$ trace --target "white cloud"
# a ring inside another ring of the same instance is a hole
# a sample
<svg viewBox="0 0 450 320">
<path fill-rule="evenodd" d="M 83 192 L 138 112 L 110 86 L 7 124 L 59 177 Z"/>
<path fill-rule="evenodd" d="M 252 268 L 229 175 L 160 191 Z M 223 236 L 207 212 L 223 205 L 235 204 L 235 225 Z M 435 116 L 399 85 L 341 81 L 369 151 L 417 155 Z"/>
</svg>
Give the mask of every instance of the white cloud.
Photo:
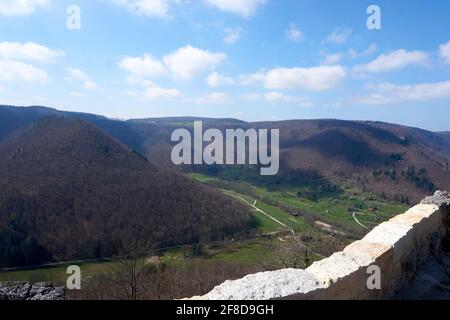
<svg viewBox="0 0 450 320">
<path fill-rule="evenodd" d="M 313 106 L 313 104 L 309 97 L 292 96 L 276 91 L 271 91 L 263 94 L 255 93 L 247 93 L 240 96 L 240 98 L 246 101 L 265 101 L 271 103 L 282 103 L 295 104 L 299 105 L 303 107 L 308 107 Z"/>
<path fill-rule="evenodd" d="M 147 80 L 140 80 L 136 78 L 132 84 L 137 85 L 144 88 L 138 91 L 132 90 L 126 90 L 123 92 L 127 95 L 143 100 L 169 99 L 177 98 L 181 96 L 181 93 L 177 89 L 173 88 L 167 88 L 161 87 L 151 81 Z"/>
<path fill-rule="evenodd" d="M 374 85 L 367 87 L 371 92 L 368 96 L 358 97 L 353 102 L 360 104 L 374 105 L 393 104 L 408 101 L 425 101 L 439 99 L 450 98 L 450 81 L 443 81 L 445 82 L 426 83 L 410 85 L 397 85 L 390 83 L 383 83 L 378 85 Z"/>
<path fill-rule="evenodd" d="M 329 35 L 328 34 L 327 40 L 328 42 L 337 43 L 345 43 L 351 34 L 352 32 L 352 28 L 338 27 Z"/>
<path fill-rule="evenodd" d="M 169 18 L 169 0 L 108 0 L 114 3 L 125 8 L 131 12 L 140 16 L 150 17 L 165 18 Z"/>
<path fill-rule="evenodd" d="M 69 79 L 79 81 L 83 82 L 82 83 L 82 87 L 87 90 L 95 90 L 99 89 L 95 82 L 93 82 L 88 74 L 84 71 L 74 68 L 67 68 L 67 70 L 69 74 Z"/>
<path fill-rule="evenodd" d="M 284 94 L 284 93 L 273 91 L 274 92 L 269 92 L 264 95 L 264 99 L 269 102 L 277 102 L 290 103 L 297 104 L 304 107 L 309 107 L 313 105 L 309 98 L 305 97 L 297 97 Z"/>
<path fill-rule="evenodd" d="M 259 73 L 246 74 L 239 76 L 239 83 L 244 86 L 257 86 L 264 83 L 264 82 L 266 75 L 264 72 L 257 72 Z"/>
<path fill-rule="evenodd" d="M 75 91 L 71 91 L 69 94 L 72 96 L 77 97 L 85 97 L 85 94 Z"/>
<path fill-rule="evenodd" d="M 192 99 L 187 99 L 188 103 L 192 101 L 199 104 L 228 104 L 232 102 L 232 101 L 231 97 L 227 94 L 222 92 L 214 92 Z"/>
<path fill-rule="evenodd" d="M 0 16 L 20 16 L 29 15 L 33 13 L 37 9 L 42 7 L 46 7 L 50 2 L 50 0 L 0 0 Z"/>
<path fill-rule="evenodd" d="M 343 56 L 343 54 L 341 53 L 333 53 L 327 54 L 325 53 L 323 54 L 325 58 L 322 64 L 329 65 L 334 65 L 338 63 L 342 60 Z"/>
<path fill-rule="evenodd" d="M 378 46 L 376 44 L 372 43 L 368 48 L 361 52 L 359 52 L 353 49 L 349 49 L 348 52 L 351 58 L 355 58 L 368 56 L 374 53 L 378 50 Z"/>
<path fill-rule="evenodd" d="M 321 91 L 331 89 L 337 86 L 346 78 L 347 72 L 344 66 L 336 65 L 334 66 L 322 66 L 307 68 L 278 68 L 270 70 L 265 73 L 257 73 L 243 76 L 240 84 L 247 85 L 253 85 L 261 82 L 267 89 L 303 89 L 315 91 Z"/>
<path fill-rule="evenodd" d="M 203 72 L 214 69 L 214 68 L 228 57 L 223 53 L 213 53 L 187 45 L 168 55 L 163 58 L 164 62 L 170 71 L 177 77 L 184 79 L 190 79 Z"/>
<path fill-rule="evenodd" d="M 373 73 L 377 73 L 393 71 L 401 69 L 411 65 L 426 65 L 428 60 L 428 56 L 425 52 L 419 51 L 407 51 L 403 49 L 400 49 L 395 51 L 388 54 L 383 54 L 371 62 L 365 65 L 359 65 L 354 67 L 353 71 L 356 73 L 362 73 L 366 72 Z"/>
<path fill-rule="evenodd" d="M 245 94 L 244 94 L 240 96 L 243 100 L 250 101 L 256 101 L 261 99 L 261 95 L 257 93 L 247 93 Z"/>
<path fill-rule="evenodd" d="M 231 85 L 235 84 L 235 82 L 233 78 L 214 72 L 209 75 L 206 80 L 206 84 L 210 87 L 215 87 Z"/>
<path fill-rule="evenodd" d="M 302 32 L 295 24 L 291 24 L 289 28 L 286 30 L 286 34 L 289 40 L 293 42 L 299 42 L 303 40 L 304 36 Z"/>
<path fill-rule="evenodd" d="M 155 59 L 150 55 L 147 54 L 142 57 L 127 57 L 121 60 L 118 65 L 122 69 L 135 76 L 144 77 L 153 77 L 163 75 L 167 73 L 167 71 L 163 63 Z"/>
<path fill-rule="evenodd" d="M 48 63 L 55 59 L 55 58 L 65 56 L 64 52 L 60 50 L 53 50 L 39 44 L 32 42 L 21 43 L 15 42 L 0 42 L 0 58 L 6 59 L 23 60 L 37 61 L 43 63 Z"/>
<path fill-rule="evenodd" d="M 240 28 L 226 28 L 225 31 L 225 35 L 223 39 L 223 42 L 228 45 L 230 45 L 236 43 L 241 37 L 242 33 L 242 29 Z"/>
<path fill-rule="evenodd" d="M 43 70 L 37 68 L 31 65 L 21 62 L 11 60 L 7 59 L 0 59 L 0 81 L 24 81 L 32 83 L 43 83 L 47 81 L 48 77 L 47 73 Z"/>
<path fill-rule="evenodd" d="M 254 14 L 258 7 L 264 5 L 266 2 L 266 0 L 204 0 L 207 5 L 213 6 L 223 11 L 234 13 L 239 15 L 243 17 L 248 17 Z"/>
<path fill-rule="evenodd" d="M 142 97 L 145 99 L 150 99 L 148 100 L 157 99 L 161 99 L 159 98 L 167 99 L 176 98 L 181 96 L 180 92 L 176 89 L 172 88 L 165 88 L 154 85 L 152 86 L 148 86 L 144 91 Z"/>
<path fill-rule="evenodd" d="M 446 62 L 446 63 L 450 64 L 450 42 L 449 40 L 446 44 L 440 45 L 439 50 L 440 48 L 440 54 L 441 58 L 445 60 Z"/>
</svg>

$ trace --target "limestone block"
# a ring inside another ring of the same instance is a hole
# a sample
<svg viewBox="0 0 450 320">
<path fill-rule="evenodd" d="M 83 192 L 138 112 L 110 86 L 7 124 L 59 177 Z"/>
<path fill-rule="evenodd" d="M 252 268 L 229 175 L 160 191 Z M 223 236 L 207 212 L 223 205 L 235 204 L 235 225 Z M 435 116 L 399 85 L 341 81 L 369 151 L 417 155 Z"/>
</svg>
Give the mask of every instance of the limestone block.
<svg viewBox="0 0 450 320">
<path fill-rule="evenodd" d="M 376 243 L 385 245 L 393 247 L 394 251 L 394 264 L 401 263 L 402 259 L 410 254 L 412 249 L 413 241 L 413 227 L 409 225 L 402 223 L 389 221 L 383 223 L 376 227 L 364 237 L 364 241 L 372 243 Z"/>
<path fill-rule="evenodd" d="M 241 279 L 232 281 L 227 281 L 215 288 L 203 298 L 210 300 L 267 300 L 284 298 L 295 295 L 298 299 L 307 298 L 308 294 L 312 294 L 313 292 L 321 289 L 319 280 L 309 273 L 300 269 L 285 269 L 276 271 L 258 273 L 249 275 Z"/>
<path fill-rule="evenodd" d="M 350 257 L 365 270 L 364 278 L 358 286 L 355 286 L 355 290 L 358 289 L 358 299 L 381 299 L 390 291 L 390 284 L 394 275 L 393 271 L 394 269 L 394 252 L 392 247 L 384 244 L 374 243 L 368 242 L 363 239 L 355 242 L 346 247 L 343 251 L 343 253 Z M 367 272 L 368 268 L 373 265 L 379 266 L 381 273 L 381 290 L 369 290 L 367 286 L 367 279 L 371 276 Z"/>
<path fill-rule="evenodd" d="M 359 264 L 358 261 L 351 256 L 342 252 L 338 252 L 327 258 L 313 263 L 306 271 L 314 275 L 320 281 L 322 286 L 326 288 L 326 294 L 322 297 L 325 299 L 353 299 L 357 297 L 359 292 L 365 287 L 366 281 L 366 269 Z"/>
<path fill-rule="evenodd" d="M 430 244 L 433 240 L 433 234 L 439 231 L 440 226 L 442 223 L 442 216 L 438 206 L 427 204 L 420 204 L 410 209 L 404 214 L 399 215 L 391 219 L 390 221 L 396 223 L 400 223 L 408 225 L 413 228 L 413 236 L 414 242 L 411 246 L 416 257 L 416 263 L 419 264 L 424 262 L 428 257 L 430 253 Z"/>
<path fill-rule="evenodd" d="M 414 258 L 414 236 L 413 227 L 403 223 L 389 221 L 381 224 L 372 230 L 364 239 L 364 241 L 382 244 L 393 247 L 393 261 L 392 280 L 390 283 L 390 288 L 386 289 L 392 293 L 406 282 L 409 280 L 415 270 L 416 264 Z"/>
</svg>

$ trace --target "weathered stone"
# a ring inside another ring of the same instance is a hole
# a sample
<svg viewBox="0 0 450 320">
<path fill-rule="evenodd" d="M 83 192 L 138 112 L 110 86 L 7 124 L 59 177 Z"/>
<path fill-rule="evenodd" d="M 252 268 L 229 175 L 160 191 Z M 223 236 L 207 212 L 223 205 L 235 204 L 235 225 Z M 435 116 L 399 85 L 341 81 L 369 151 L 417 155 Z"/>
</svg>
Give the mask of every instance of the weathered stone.
<svg viewBox="0 0 450 320">
<path fill-rule="evenodd" d="M 56 287 L 49 283 L 37 283 L 33 285 L 28 282 L 8 282 L 6 283 L 0 283 L 0 300 L 64 300 L 64 288 L 60 287 Z"/>
<path fill-rule="evenodd" d="M 430 204 L 420 204 L 408 210 L 405 214 L 399 215 L 391 219 L 390 221 L 396 223 L 402 223 L 411 226 L 413 229 L 414 246 L 412 246 L 413 252 L 416 256 L 416 264 L 421 264 L 427 259 L 430 254 L 430 248 L 438 246 L 434 242 L 435 233 L 440 233 L 437 237 L 439 240 L 444 230 L 441 230 L 442 226 L 442 213 L 439 209 L 439 206 Z"/>
<path fill-rule="evenodd" d="M 249 275 L 239 280 L 227 281 L 221 285 L 215 288 L 203 298 L 211 300 L 265 300 L 281 298 L 286 298 L 290 296 L 295 295 L 300 298 L 305 294 L 317 290 L 321 289 L 319 281 L 309 273 L 303 270 L 297 269 L 286 269 L 278 271 L 265 272 Z"/>
<path fill-rule="evenodd" d="M 8 282 L 2 285 L 0 283 L 0 300 L 25 300 L 29 293 L 31 286 L 29 283 L 25 282 Z"/>
<path fill-rule="evenodd" d="M 434 195 L 429 197 L 426 197 L 423 201 L 422 199 L 421 204 L 433 204 L 439 206 L 443 205 L 441 204 L 446 204 L 448 207 L 450 204 L 450 194 L 446 191 L 436 191 Z"/>
<path fill-rule="evenodd" d="M 355 285 L 355 294 L 357 299 L 380 299 L 389 294 L 390 286 L 392 279 L 394 267 L 394 253 L 393 248 L 384 244 L 374 243 L 368 242 L 363 239 L 355 242 L 346 247 L 343 252 L 350 257 L 365 270 L 364 278 L 357 288 Z M 380 268 L 381 276 L 381 290 L 370 290 L 367 286 L 367 280 L 369 276 L 368 269 L 371 266 L 377 266 Z"/>
<path fill-rule="evenodd" d="M 406 224 L 394 222 L 384 222 L 378 226 L 368 233 L 364 239 L 366 242 L 377 243 L 393 247 L 394 249 L 394 263 L 398 263 L 404 256 L 409 254 L 410 250 L 410 246 L 413 241 L 413 228 Z"/>
<path fill-rule="evenodd" d="M 354 288 L 359 286 L 364 279 L 363 275 L 364 271 L 361 267 L 352 257 L 347 255 L 342 252 L 337 252 L 328 258 L 314 263 L 308 268 L 305 270 L 320 280 L 320 284 L 326 289 L 326 295 L 323 296 L 324 299 L 352 299 L 357 290 Z"/>
</svg>

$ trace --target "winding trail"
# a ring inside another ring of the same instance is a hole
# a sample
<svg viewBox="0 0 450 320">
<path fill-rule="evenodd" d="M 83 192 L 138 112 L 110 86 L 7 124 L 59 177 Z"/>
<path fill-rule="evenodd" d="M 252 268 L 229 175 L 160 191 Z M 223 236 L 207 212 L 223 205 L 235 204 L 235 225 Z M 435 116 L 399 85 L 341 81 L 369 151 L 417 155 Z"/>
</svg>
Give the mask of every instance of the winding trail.
<svg viewBox="0 0 450 320">
<path fill-rule="evenodd" d="M 367 227 L 360 222 L 359 221 L 356 217 L 356 214 L 358 213 L 354 212 L 353 213 L 353 217 L 356 223 L 362 227 L 367 230 L 369 228 Z"/>
<path fill-rule="evenodd" d="M 316 255 L 322 258 L 326 258 L 326 257 L 318 253 L 313 251 L 304 244 L 298 240 L 298 239 L 294 230 L 290 227 L 284 223 L 275 218 L 266 212 L 257 207 L 256 208 L 257 200 L 255 200 L 253 204 L 241 197 L 225 191 L 223 193 L 227 195 L 238 199 L 253 208 L 257 211 L 263 214 L 269 218 L 285 228 L 291 233 L 292 233 L 294 239 L 298 244 L 311 252 Z"/>
</svg>

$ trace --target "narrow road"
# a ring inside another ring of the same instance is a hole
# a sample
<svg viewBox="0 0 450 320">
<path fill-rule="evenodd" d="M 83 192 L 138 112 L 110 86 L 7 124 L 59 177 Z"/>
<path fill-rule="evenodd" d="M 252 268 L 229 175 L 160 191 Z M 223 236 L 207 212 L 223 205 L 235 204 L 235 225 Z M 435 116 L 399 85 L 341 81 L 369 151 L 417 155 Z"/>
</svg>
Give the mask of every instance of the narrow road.
<svg viewBox="0 0 450 320">
<path fill-rule="evenodd" d="M 326 257 L 318 253 L 313 251 L 304 244 L 298 240 L 298 239 L 294 230 L 290 227 L 272 216 L 264 211 L 256 207 L 257 201 L 256 199 L 253 204 L 241 197 L 227 192 L 222 192 L 227 195 L 238 199 L 245 203 L 256 210 L 257 211 L 263 214 L 280 225 L 284 227 L 291 233 L 292 233 L 294 240 L 303 247 L 307 249 L 314 254 L 322 258 L 326 258 Z"/>
<path fill-rule="evenodd" d="M 356 217 L 356 214 L 358 213 L 354 212 L 353 213 L 353 217 L 356 223 L 365 229 L 368 229 L 368 227 L 367 227 L 361 223 L 360 223 Z"/>
<path fill-rule="evenodd" d="M 240 200 L 245 203 L 259 212 L 263 214 L 277 223 L 286 228 L 292 233 L 294 233 L 294 230 L 282 222 L 278 220 L 262 210 L 257 207 L 256 206 L 257 200 L 255 200 L 254 204 L 252 204 L 243 198 L 227 192 L 223 192 L 227 195 L 231 196 Z"/>
</svg>

